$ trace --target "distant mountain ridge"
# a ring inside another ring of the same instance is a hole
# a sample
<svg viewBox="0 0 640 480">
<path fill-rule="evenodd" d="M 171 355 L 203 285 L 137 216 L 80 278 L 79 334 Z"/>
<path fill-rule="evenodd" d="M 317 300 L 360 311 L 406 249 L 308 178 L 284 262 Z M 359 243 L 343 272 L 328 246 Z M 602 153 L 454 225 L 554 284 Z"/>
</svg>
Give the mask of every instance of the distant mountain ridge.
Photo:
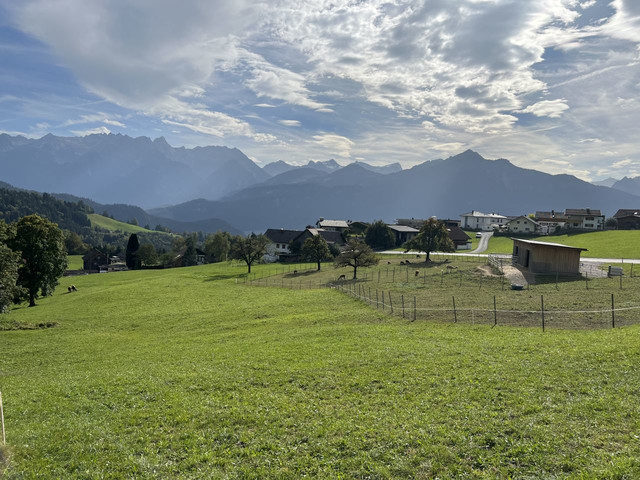
<svg viewBox="0 0 640 480">
<path fill-rule="evenodd" d="M 612 186 L 612 188 L 629 193 L 635 195 L 640 195 L 640 176 L 634 177 L 628 177 L 624 176 L 621 180 L 616 181 Z M 636 208 L 635 206 L 631 208 Z"/>
<path fill-rule="evenodd" d="M 487 160 L 475 152 L 469 150 L 444 160 L 427 161 L 410 169 L 384 175 L 367 171 L 361 166 L 353 164 L 327 175 L 310 176 L 298 182 L 273 182 L 276 178 L 229 195 L 217 201 L 197 200 L 184 204 L 166 208 L 154 213 L 164 216 L 194 221 L 206 212 L 213 211 L 222 212 L 221 217 L 245 230 L 263 230 L 270 227 L 299 228 L 313 222 L 320 217 L 359 220 L 383 219 L 390 221 L 402 217 L 424 218 L 434 215 L 441 217 L 457 218 L 461 213 L 472 210 L 491 211 L 515 215 L 556 208 L 599 208 L 610 216 L 619 208 L 640 203 L 640 197 L 610 188 L 596 186 L 570 175 L 552 175 L 515 166 L 505 159 Z M 294 170 L 283 173 L 280 177 L 293 174 Z"/>
</svg>

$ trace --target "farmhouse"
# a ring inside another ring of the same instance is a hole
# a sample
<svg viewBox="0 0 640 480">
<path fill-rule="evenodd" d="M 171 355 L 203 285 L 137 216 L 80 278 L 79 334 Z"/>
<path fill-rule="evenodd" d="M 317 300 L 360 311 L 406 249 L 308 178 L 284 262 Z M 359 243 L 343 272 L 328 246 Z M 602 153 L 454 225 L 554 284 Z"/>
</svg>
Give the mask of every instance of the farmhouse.
<svg viewBox="0 0 640 480">
<path fill-rule="evenodd" d="M 269 229 L 265 232 L 265 236 L 269 239 L 269 243 L 267 245 L 265 259 L 267 261 L 277 261 L 281 255 L 287 255 L 291 253 L 290 248 L 291 244 L 296 237 L 300 235 L 303 232 L 299 230 L 273 229 Z"/>
<path fill-rule="evenodd" d="M 469 213 L 460 215 L 461 219 L 461 227 L 464 229 L 470 229 L 486 231 L 490 231 L 504 226 L 508 220 L 506 216 L 494 213 L 487 214 L 473 210 Z"/>
<path fill-rule="evenodd" d="M 566 209 L 565 212 L 566 222 L 565 226 L 569 229 L 588 230 L 603 230 L 605 217 L 600 210 L 587 208 L 585 209 Z"/>
<path fill-rule="evenodd" d="M 308 227 L 303 231 L 298 233 L 300 234 L 294 238 L 291 243 L 298 242 L 301 246 L 307 238 L 311 238 L 317 235 L 321 235 L 329 245 L 333 244 L 338 246 L 346 244 L 341 232 L 329 230 Z"/>
<path fill-rule="evenodd" d="M 554 210 L 549 211 L 535 211 L 534 219 L 540 226 L 540 233 L 545 234 L 554 233 L 563 228 L 564 228 L 567 220 L 563 212 L 557 212 Z"/>
<path fill-rule="evenodd" d="M 513 238 L 513 263 L 533 273 L 579 274 L 581 252 L 588 249 L 576 247 L 572 247 L 560 244 Z"/>
<path fill-rule="evenodd" d="M 387 225 L 392 231 L 395 237 L 396 241 L 396 246 L 399 246 L 412 239 L 419 233 L 418 229 L 408 226 L 393 224 L 395 225 Z"/>
<path fill-rule="evenodd" d="M 640 209 L 619 209 L 613 216 L 617 221 L 617 228 L 622 230 L 640 229 Z"/>
<path fill-rule="evenodd" d="M 519 216 L 507 222 L 506 226 L 509 232 L 514 233 L 520 233 L 531 234 L 539 232 L 541 229 L 541 225 L 537 222 L 526 216 Z"/>
<path fill-rule="evenodd" d="M 83 269 L 90 271 L 100 271 L 101 266 L 109 264 L 109 258 L 106 254 L 94 248 L 89 251 L 83 256 Z"/>
<path fill-rule="evenodd" d="M 332 231 L 343 232 L 349 228 L 348 222 L 343 220 L 328 220 L 321 217 L 316 223 L 316 228 L 328 231 Z"/>
<path fill-rule="evenodd" d="M 452 225 L 454 226 L 447 226 L 447 230 L 450 238 L 454 245 L 456 250 L 467 250 L 471 249 L 472 244 L 471 239 L 459 226 Z"/>
</svg>

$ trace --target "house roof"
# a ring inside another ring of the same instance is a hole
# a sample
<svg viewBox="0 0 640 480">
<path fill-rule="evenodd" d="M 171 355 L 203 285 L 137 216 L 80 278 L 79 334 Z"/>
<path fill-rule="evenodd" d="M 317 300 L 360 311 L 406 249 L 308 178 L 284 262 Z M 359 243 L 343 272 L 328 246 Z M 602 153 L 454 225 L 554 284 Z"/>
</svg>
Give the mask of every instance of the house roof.
<svg viewBox="0 0 640 480">
<path fill-rule="evenodd" d="M 317 228 L 308 228 L 300 233 L 291 241 L 296 241 L 306 233 L 308 232 L 311 236 L 321 235 L 330 245 L 335 243 L 340 244 L 344 243 L 344 241 L 341 232 L 325 230 Z"/>
<path fill-rule="evenodd" d="M 501 218 L 503 219 L 508 218 L 502 215 L 494 213 L 487 214 L 477 211 L 473 210 L 469 213 L 462 214 L 459 216 L 464 217 L 465 217 L 469 216 L 474 217 L 495 218 L 497 218 L 495 219 Z"/>
<path fill-rule="evenodd" d="M 602 216 L 601 210 L 597 209 L 593 209 L 587 208 L 585 209 L 566 209 L 565 212 L 565 216 L 571 215 L 578 216 Z"/>
<path fill-rule="evenodd" d="M 93 248 L 83 255 L 83 260 L 89 260 L 100 256 L 108 259 L 108 256 L 104 253 L 94 248 Z"/>
<path fill-rule="evenodd" d="M 638 209 L 619 209 L 613 216 L 613 218 L 632 217 L 640 217 L 640 208 Z"/>
<path fill-rule="evenodd" d="M 417 233 L 420 231 L 419 230 L 412 227 L 407 226 L 403 225 L 388 225 L 389 228 L 394 231 L 401 233 Z"/>
<path fill-rule="evenodd" d="M 540 224 L 534 220 L 526 216 L 522 215 L 517 217 L 512 218 L 508 223 L 507 221 L 507 225 L 519 219 L 524 219 L 529 221 L 534 224 L 538 226 L 540 226 Z"/>
<path fill-rule="evenodd" d="M 540 218 L 551 219 L 564 219 L 564 212 L 556 210 L 551 210 L 553 211 L 536 211 L 535 213 L 535 217 L 536 219 Z"/>
<path fill-rule="evenodd" d="M 541 246 L 552 247 L 562 248 L 576 250 L 584 251 L 588 251 L 588 249 L 579 247 L 574 247 L 566 245 L 555 243 L 548 242 L 544 242 L 514 238 L 510 238 L 513 240 L 528 244 Z"/>
<path fill-rule="evenodd" d="M 288 244 L 292 242 L 296 237 L 300 235 L 303 231 L 296 230 L 274 229 L 266 229 L 265 235 L 271 242 L 276 243 L 283 243 Z"/>
<path fill-rule="evenodd" d="M 317 221 L 317 226 L 321 228 L 325 228 L 329 227 L 334 228 L 348 228 L 349 226 L 347 222 L 348 221 L 340 220 L 333 220 L 321 219 Z"/>
<path fill-rule="evenodd" d="M 460 227 L 456 226 L 447 227 L 450 239 L 454 242 L 467 242 L 470 238 Z"/>
</svg>

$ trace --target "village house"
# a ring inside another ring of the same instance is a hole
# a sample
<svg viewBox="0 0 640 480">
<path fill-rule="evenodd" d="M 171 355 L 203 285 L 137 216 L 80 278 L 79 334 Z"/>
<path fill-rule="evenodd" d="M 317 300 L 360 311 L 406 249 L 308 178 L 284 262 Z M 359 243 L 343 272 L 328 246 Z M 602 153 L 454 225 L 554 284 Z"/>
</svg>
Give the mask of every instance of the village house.
<svg viewBox="0 0 640 480">
<path fill-rule="evenodd" d="M 291 241 L 298 243 L 302 245 L 306 239 L 311 238 L 317 235 L 322 236 L 329 245 L 333 245 L 340 246 L 345 244 L 344 238 L 341 232 L 338 231 L 321 229 L 310 227 L 308 227 L 303 231 Z"/>
<path fill-rule="evenodd" d="M 418 229 L 409 226 L 393 224 L 388 226 L 394 234 L 396 241 L 396 246 L 400 246 L 413 238 L 419 233 Z"/>
<path fill-rule="evenodd" d="M 87 271 L 99 271 L 102 269 L 99 267 L 109 264 L 109 257 L 104 253 L 92 247 L 83 257 L 83 269 Z"/>
<path fill-rule="evenodd" d="M 567 229 L 586 230 L 604 230 L 605 217 L 600 210 L 586 208 L 584 209 L 566 209 L 564 216 L 567 218 L 565 226 Z"/>
<path fill-rule="evenodd" d="M 471 249 L 472 244 L 471 239 L 460 227 L 456 225 L 447 226 L 447 230 L 450 238 L 454 245 L 456 250 L 467 250 Z"/>
<path fill-rule="evenodd" d="M 331 220 L 320 218 L 316 223 L 316 227 L 323 230 L 328 231 L 335 231 L 343 233 L 349 228 L 348 222 L 343 220 Z"/>
<path fill-rule="evenodd" d="M 613 216 L 617 221 L 617 228 L 620 230 L 625 230 L 640 229 L 640 209 L 619 209 Z"/>
<path fill-rule="evenodd" d="M 414 218 L 408 219 L 398 218 L 400 219 L 396 219 L 396 225 L 399 225 L 411 227 L 418 230 L 423 226 L 426 221 L 425 219 L 416 219 Z"/>
<path fill-rule="evenodd" d="M 282 229 L 268 229 L 264 235 L 270 240 L 266 248 L 266 252 L 264 259 L 271 262 L 279 260 L 281 255 L 289 255 L 291 252 L 291 242 L 303 232 L 299 230 L 289 230 L 280 228 Z"/>
<path fill-rule="evenodd" d="M 577 247 L 573 247 L 560 244 L 513 238 L 513 264 L 534 273 L 552 273 L 575 275 L 579 274 L 580 264 L 580 256 L 582 251 L 587 251 L 587 249 Z"/>
<path fill-rule="evenodd" d="M 487 214 L 473 210 L 469 213 L 460 215 L 461 219 L 461 227 L 464 229 L 468 229 L 486 231 L 492 231 L 496 229 L 504 228 L 508 220 L 506 216 L 494 213 Z"/>
<path fill-rule="evenodd" d="M 530 234 L 539 233 L 541 230 L 541 225 L 537 222 L 530 218 L 526 216 L 520 216 L 510 220 L 506 224 L 507 230 L 512 233 L 519 233 Z"/>
<path fill-rule="evenodd" d="M 540 226 L 540 233 L 546 235 L 555 233 L 564 228 L 567 220 L 563 212 L 558 212 L 554 210 L 549 211 L 535 211 L 534 219 Z"/>
</svg>

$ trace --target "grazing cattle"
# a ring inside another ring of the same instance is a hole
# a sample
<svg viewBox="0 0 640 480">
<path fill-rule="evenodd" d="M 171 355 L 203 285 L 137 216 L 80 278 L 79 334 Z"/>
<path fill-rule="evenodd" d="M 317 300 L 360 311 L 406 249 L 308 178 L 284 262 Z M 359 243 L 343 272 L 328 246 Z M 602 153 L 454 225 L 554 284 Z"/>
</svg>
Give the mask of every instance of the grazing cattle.
<svg viewBox="0 0 640 480">
<path fill-rule="evenodd" d="M 342 280 L 346 280 L 346 276 L 343 274 L 344 275 L 340 275 L 338 278 L 338 281 Z"/>
<path fill-rule="evenodd" d="M 68 287 L 68 293 L 75 292 L 77 292 L 78 291 L 76 287 L 74 286 L 76 285 L 72 285 Z"/>
<path fill-rule="evenodd" d="M 421 256 L 420 255 L 416 255 L 416 258 L 421 258 Z"/>
<path fill-rule="evenodd" d="M 294 275 L 298 273 L 297 269 L 296 271 L 295 269 L 293 272 Z"/>
<path fill-rule="evenodd" d="M 386 263 L 389 265 L 392 263 L 389 261 Z"/>
<path fill-rule="evenodd" d="M 418 271 L 420 270 L 416 270 L 415 272 L 415 276 L 418 277 L 420 272 Z"/>
<path fill-rule="evenodd" d="M 449 265 L 448 264 L 446 268 L 448 272 L 448 273 L 458 268 L 457 266 Z"/>
<path fill-rule="evenodd" d="M 405 262 L 404 261 L 400 261 L 400 265 L 405 265 Z"/>
<path fill-rule="evenodd" d="M 410 264 L 411 262 L 409 260 L 405 260 L 405 264 Z"/>
<path fill-rule="evenodd" d="M 70 285 L 68 288 L 68 293 L 71 293 L 72 291 L 72 289 Z"/>
</svg>

